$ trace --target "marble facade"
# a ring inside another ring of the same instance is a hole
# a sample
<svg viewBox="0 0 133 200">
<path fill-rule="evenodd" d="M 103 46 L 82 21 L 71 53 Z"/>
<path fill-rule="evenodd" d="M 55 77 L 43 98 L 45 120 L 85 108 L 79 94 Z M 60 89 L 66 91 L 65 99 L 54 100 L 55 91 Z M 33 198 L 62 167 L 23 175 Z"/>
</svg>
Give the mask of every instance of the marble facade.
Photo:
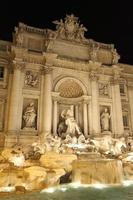
<svg viewBox="0 0 133 200">
<path fill-rule="evenodd" d="M 16 143 L 29 144 L 35 141 L 40 137 L 42 138 L 49 134 L 57 135 L 59 125 L 61 121 L 61 114 L 63 110 L 72 109 L 74 118 L 80 129 L 86 138 L 92 135 L 101 136 L 105 134 L 109 134 L 114 137 L 133 135 L 133 68 L 131 65 L 119 63 L 120 57 L 113 45 L 97 42 L 91 39 L 87 39 L 84 35 L 87 30 L 82 24 L 80 24 L 78 18 L 73 15 L 66 15 L 66 19 L 52 22 L 56 25 L 56 30 L 45 29 L 41 29 L 29 26 L 25 24 L 21 23 L 15 29 L 12 42 L 0 41 L 0 70 L 4 72 L 0 74 L 0 137 L 1 145 L 10 146 Z M 106 109 L 107 113 L 103 113 Z M 106 122 L 106 126 L 102 125 Z"/>
</svg>

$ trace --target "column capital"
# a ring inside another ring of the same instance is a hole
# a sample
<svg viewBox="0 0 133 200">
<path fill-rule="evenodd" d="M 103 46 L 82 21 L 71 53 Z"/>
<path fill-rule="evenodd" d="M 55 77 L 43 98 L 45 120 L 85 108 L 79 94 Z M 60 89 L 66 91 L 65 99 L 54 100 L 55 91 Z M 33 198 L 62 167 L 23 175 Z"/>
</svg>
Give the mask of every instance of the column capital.
<svg viewBox="0 0 133 200">
<path fill-rule="evenodd" d="M 119 67 L 121 66 L 113 65 L 112 68 L 113 77 L 112 77 L 114 84 L 119 84 L 121 75 L 122 75 L 123 68 Z"/>
<path fill-rule="evenodd" d="M 111 77 L 110 81 L 110 85 L 119 85 L 120 81 L 119 77 L 117 77 L 113 76 L 115 77 Z"/>
<path fill-rule="evenodd" d="M 57 92 L 52 92 L 52 99 L 55 101 L 59 101 L 59 94 L 61 93 Z"/>
<path fill-rule="evenodd" d="M 133 82 L 129 82 L 128 80 L 127 84 L 128 88 L 133 88 Z"/>
<path fill-rule="evenodd" d="M 14 70 L 18 70 L 23 71 L 25 68 L 25 62 L 22 61 L 18 61 L 14 60 L 12 66 L 12 67 Z"/>
<path fill-rule="evenodd" d="M 41 69 L 41 71 L 43 75 L 47 74 L 51 74 L 53 69 L 52 68 L 51 66 L 42 66 Z"/>
<path fill-rule="evenodd" d="M 82 96 L 83 100 L 83 104 L 89 104 L 90 100 L 90 97 L 86 95 L 84 95 Z"/>
<path fill-rule="evenodd" d="M 96 81 L 100 78 L 99 77 L 96 71 L 93 70 L 89 72 L 89 77 L 91 81 Z"/>
</svg>

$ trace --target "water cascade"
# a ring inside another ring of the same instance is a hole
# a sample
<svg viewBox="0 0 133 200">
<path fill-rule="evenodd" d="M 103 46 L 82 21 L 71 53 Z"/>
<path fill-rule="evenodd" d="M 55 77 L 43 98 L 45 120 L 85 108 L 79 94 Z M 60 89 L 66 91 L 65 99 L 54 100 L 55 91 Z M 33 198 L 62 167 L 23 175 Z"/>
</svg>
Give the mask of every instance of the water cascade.
<svg viewBox="0 0 133 200">
<path fill-rule="evenodd" d="M 122 164 L 120 160 L 108 159 L 96 158 L 92 159 L 79 159 L 73 162 L 72 181 L 73 182 L 79 182 L 82 184 L 94 184 L 98 183 L 109 184 L 121 184 L 123 180 L 123 171 Z"/>
</svg>

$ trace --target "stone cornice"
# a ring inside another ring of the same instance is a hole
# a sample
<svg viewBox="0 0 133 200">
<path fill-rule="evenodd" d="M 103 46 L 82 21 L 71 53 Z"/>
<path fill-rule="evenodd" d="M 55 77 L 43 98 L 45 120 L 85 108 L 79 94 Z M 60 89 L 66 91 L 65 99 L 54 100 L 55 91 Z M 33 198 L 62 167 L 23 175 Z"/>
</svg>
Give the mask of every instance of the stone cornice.
<svg viewBox="0 0 133 200">
<path fill-rule="evenodd" d="M 75 104 L 77 104 L 84 103 L 89 104 L 90 100 L 91 100 L 91 96 L 84 95 L 80 97 L 74 98 L 66 98 L 59 96 L 59 92 L 58 95 L 58 96 L 53 95 L 56 93 L 52 92 L 52 96 L 53 100 L 55 100 L 59 103 Z"/>
<path fill-rule="evenodd" d="M 15 47 L 17 46 L 12 46 L 12 53 L 14 53 L 14 57 L 17 59 L 22 59 L 24 62 L 36 64 L 40 64 L 44 65 L 46 61 L 45 57 L 42 53 L 38 53 L 27 51 L 29 50 L 25 48 Z"/>
<path fill-rule="evenodd" d="M 79 62 L 62 59 L 58 59 L 54 60 L 53 66 L 54 65 L 56 67 L 64 68 L 76 70 L 85 71 L 87 71 L 85 72 L 89 71 L 88 63 L 79 61 Z"/>
<path fill-rule="evenodd" d="M 44 65 L 45 61 L 43 58 L 41 58 L 43 59 L 32 56 L 27 56 L 29 57 L 25 56 L 23 59 L 24 62 L 35 64 L 39 64 Z"/>
<path fill-rule="evenodd" d="M 101 64 L 102 63 L 94 62 L 89 62 L 76 60 L 60 59 L 58 58 L 53 60 L 53 64 L 55 67 L 64 68 L 76 70 L 81 71 L 88 72 L 93 69 L 97 69 L 100 68 Z"/>
</svg>

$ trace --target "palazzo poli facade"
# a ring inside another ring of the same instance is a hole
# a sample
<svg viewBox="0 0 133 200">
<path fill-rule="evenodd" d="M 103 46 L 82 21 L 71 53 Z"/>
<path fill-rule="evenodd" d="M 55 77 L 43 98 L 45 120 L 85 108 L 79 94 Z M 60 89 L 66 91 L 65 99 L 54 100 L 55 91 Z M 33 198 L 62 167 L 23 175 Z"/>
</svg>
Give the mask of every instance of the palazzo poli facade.
<svg viewBox="0 0 133 200">
<path fill-rule="evenodd" d="M 26 144 L 31 144 L 40 137 L 44 137 L 49 134 L 61 136 L 69 126 L 68 122 L 63 125 L 64 119 L 70 110 L 72 113 L 68 115 L 73 118 L 73 122 L 77 125 L 77 133 L 79 128 L 86 138 L 90 136 L 101 137 L 105 134 L 109 134 L 113 137 L 129 136 L 133 136 L 133 66 L 125 64 L 118 63 L 120 57 L 112 44 L 105 44 L 97 42 L 91 39 L 86 39 L 84 34 L 87 30 L 81 23 L 80 25 L 78 18 L 73 15 L 66 15 L 65 19 L 53 22 L 56 26 L 56 30 L 42 29 L 31 27 L 20 22 L 13 35 L 13 42 L 0 41 L 0 142 L 1 146 L 10 146 L 17 143 Z"/>
</svg>

